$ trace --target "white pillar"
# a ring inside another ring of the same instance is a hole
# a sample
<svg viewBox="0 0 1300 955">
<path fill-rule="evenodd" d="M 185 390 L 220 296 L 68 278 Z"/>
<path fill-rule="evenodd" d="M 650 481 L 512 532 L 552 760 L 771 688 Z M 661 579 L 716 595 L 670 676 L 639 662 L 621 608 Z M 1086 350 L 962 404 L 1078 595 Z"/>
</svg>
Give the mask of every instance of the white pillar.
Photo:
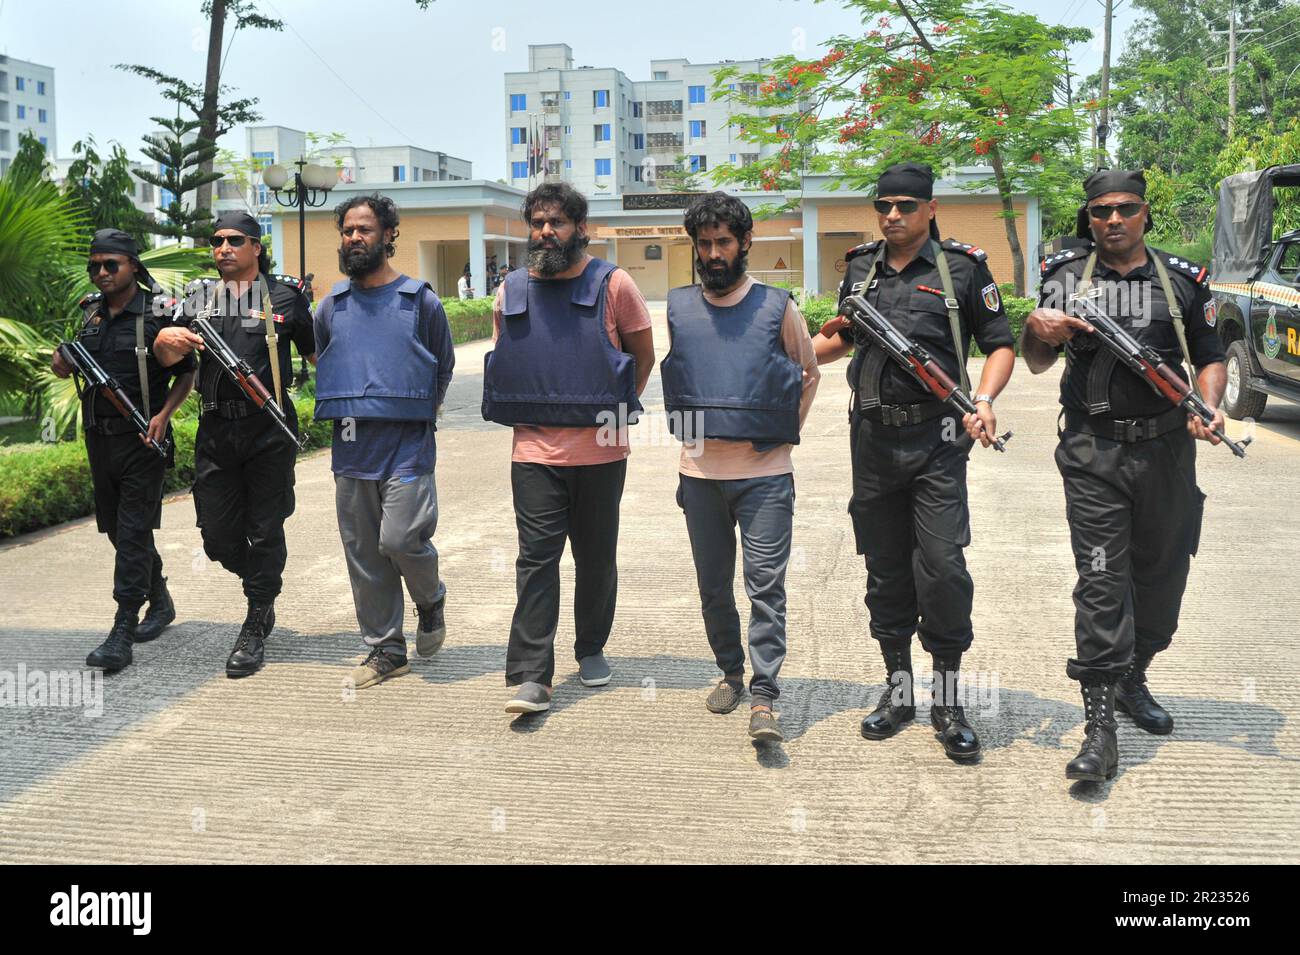
<svg viewBox="0 0 1300 955">
<path fill-rule="evenodd" d="M 814 203 L 805 201 L 802 206 L 803 270 L 803 286 L 809 295 L 820 294 L 818 206 Z"/>
<path fill-rule="evenodd" d="M 469 221 L 469 249 L 471 276 L 470 283 L 476 296 L 480 297 L 486 294 L 485 216 L 481 210 L 470 212 Z"/>
<path fill-rule="evenodd" d="M 618 254 L 617 239 L 611 237 L 608 241 L 606 246 L 607 252 L 607 260 L 612 264 L 618 265 Z"/>
</svg>

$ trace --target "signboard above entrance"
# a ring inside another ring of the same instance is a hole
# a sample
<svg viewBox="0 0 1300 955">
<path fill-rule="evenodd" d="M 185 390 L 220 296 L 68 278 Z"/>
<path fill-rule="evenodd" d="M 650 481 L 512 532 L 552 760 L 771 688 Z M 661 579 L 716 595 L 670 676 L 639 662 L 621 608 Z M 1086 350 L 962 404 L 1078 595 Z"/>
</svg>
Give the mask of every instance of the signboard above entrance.
<svg viewBox="0 0 1300 955">
<path fill-rule="evenodd" d="M 669 209 L 685 209 L 697 198 L 705 193 L 692 192 L 690 193 L 627 193 L 622 196 L 622 207 L 624 211 Z"/>
</svg>

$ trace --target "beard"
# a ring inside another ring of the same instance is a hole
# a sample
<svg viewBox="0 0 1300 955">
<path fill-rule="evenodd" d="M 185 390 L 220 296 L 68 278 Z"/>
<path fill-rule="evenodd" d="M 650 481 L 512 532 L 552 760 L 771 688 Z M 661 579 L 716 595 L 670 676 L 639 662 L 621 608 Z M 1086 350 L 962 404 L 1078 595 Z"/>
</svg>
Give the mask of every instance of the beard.
<svg viewBox="0 0 1300 955">
<path fill-rule="evenodd" d="M 339 270 L 350 277 L 356 278 L 372 273 L 382 266 L 386 258 L 386 251 L 383 242 L 377 242 L 374 246 L 352 247 L 339 247 Z"/>
<path fill-rule="evenodd" d="M 542 275 L 553 275 L 566 271 L 580 260 L 589 241 L 586 237 L 575 231 L 574 235 L 564 244 L 554 244 L 547 240 L 530 240 L 528 246 L 528 268 Z"/>
<path fill-rule="evenodd" d="M 745 273 L 747 268 L 747 253 L 742 251 L 734 262 L 717 267 L 713 267 L 696 256 L 696 266 L 703 287 L 711 291 L 719 291 L 724 290 L 738 283 Z"/>
</svg>

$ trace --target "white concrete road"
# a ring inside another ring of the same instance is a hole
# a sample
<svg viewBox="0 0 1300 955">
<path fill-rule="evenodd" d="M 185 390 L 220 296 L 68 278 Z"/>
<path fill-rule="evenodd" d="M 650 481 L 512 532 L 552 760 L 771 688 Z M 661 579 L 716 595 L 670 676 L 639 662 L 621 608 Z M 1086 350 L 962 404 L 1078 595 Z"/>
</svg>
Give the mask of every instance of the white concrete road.
<svg viewBox="0 0 1300 955">
<path fill-rule="evenodd" d="M 789 577 L 789 655 L 782 675 L 785 746 L 759 750 L 747 739 L 745 710 L 715 717 L 702 704 L 715 672 L 702 630 L 684 523 L 674 503 L 676 448 L 664 443 L 634 449 L 623 506 L 618 617 L 608 650 L 615 673 L 610 687 L 585 691 L 576 680 L 570 611 L 562 613 L 555 707 L 547 716 L 516 720 L 505 714 L 504 649 L 513 600 L 514 524 L 509 496 L 509 433 L 478 419 L 483 345 L 463 346 L 439 444 L 440 547 L 449 593 L 447 646 L 432 660 L 413 658 L 412 674 L 349 697 L 342 679 L 362 655 L 336 525 L 327 452 L 300 462 L 286 582 L 264 672 L 231 682 L 221 669 L 244 612 L 238 582 L 203 558 L 188 496 L 168 501 L 159 536 L 181 621 L 102 685 L 102 715 L 46 705 L 0 709 L 0 862 L 128 862 L 433 861 L 1286 862 L 1300 861 L 1300 649 L 1293 586 L 1300 540 L 1300 409 L 1275 402 L 1244 462 L 1222 449 L 1200 448 L 1200 481 L 1210 500 L 1175 646 L 1152 667 L 1152 688 L 1178 719 L 1173 736 L 1156 738 L 1121 724 L 1122 773 L 1104 787 L 1069 786 L 1062 773 L 1081 736 L 1081 702 L 1063 667 L 1072 649 L 1072 572 L 1060 481 L 1054 467 L 1056 371 L 1034 379 L 1020 365 L 998 412 L 1016 434 L 1006 455 L 975 449 L 970 473 L 976 641 L 966 669 L 996 691 L 968 710 L 986 745 L 981 763 L 962 767 L 945 759 L 924 718 L 887 743 L 861 740 L 857 724 L 877 696 L 881 671 L 862 601 L 865 576 L 845 511 L 849 488 L 843 363 L 828 368 L 796 459 L 796 545 Z M 111 547 L 88 520 L 0 547 L 0 673 L 78 670 L 111 621 Z M 571 606 L 571 563 L 565 558 L 565 608 Z"/>
</svg>

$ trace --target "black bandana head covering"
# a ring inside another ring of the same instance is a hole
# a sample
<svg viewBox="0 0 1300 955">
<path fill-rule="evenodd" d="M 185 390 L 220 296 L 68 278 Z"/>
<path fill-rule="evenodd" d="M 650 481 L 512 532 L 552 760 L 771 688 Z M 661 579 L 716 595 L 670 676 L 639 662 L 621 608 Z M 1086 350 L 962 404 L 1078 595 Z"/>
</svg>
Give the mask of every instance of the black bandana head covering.
<svg viewBox="0 0 1300 955">
<path fill-rule="evenodd" d="M 216 220 L 213 226 L 214 232 L 224 229 L 232 229 L 259 242 L 262 248 L 259 254 L 258 265 L 259 272 L 268 273 L 270 267 L 269 258 L 263 240 L 261 227 L 257 220 L 247 212 L 233 210 L 222 213 Z"/>
<path fill-rule="evenodd" d="M 879 177 L 876 196 L 908 196 L 924 201 L 930 201 L 933 197 L 934 172 L 930 166 L 913 162 L 891 164 Z M 929 224 L 930 237 L 938 242 L 940 236 L 936 218 L 931 218 Z"/>
<path fill-rule="evenodd" d="M 1076 234 L 1082 238 L 1092 238 L 1087 203 L 1100 196 L 1112 193 L 1126 193 L 1135 195 L 1145 201 L 1146 185 L 1144 173 L 1140 170 L 1100 169 L 1089 176 L 1084 183 L 1086 201 L 1084 206 L 1078 211 Z M 1149 232 L 1153 226 L 1149 208 L 1143 232 Z"/>
<path fill-rule="evenodd" d="M 140 261 L 138 244 L 130 234 L 117 229 L 105 228 L 96 231 L 92 237 L 88 254 L 114 254 L 127 256 L 138 269 L 136 276 L 137 282 L 152 291 L 158 288 L 158 284 Z"/>
</svg>

